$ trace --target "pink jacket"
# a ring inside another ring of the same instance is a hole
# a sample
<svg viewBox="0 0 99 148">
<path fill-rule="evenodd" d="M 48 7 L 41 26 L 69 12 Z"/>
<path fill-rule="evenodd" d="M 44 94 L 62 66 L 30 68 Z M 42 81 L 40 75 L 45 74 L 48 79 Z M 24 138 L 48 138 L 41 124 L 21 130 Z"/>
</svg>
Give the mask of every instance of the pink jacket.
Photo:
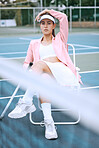
<svg viewBox="0 0 99 148">
<path fill-rule="evenodd" d="M 67 45 L 68 33 L 68 23 L 67 16 L 63 13 L 56 11 L 52 9 L 51 11 L 50 9 L 50 14 L 54 17 L 59 20 L 60 26 L 60 32 L 54 37 L 53 37 L 52 41 L 53 49 L 54 49 L 57 56 L 59 60 L 68 66 L 72 71 L 75 75 L 76 77 L 77 75 L 76 70 L 73 63 L 72 62 L 72 61 L 69 56 L 68 51 Z M 39 52 L 40 42 L 41 44 L 41 39 L 35 39 L 37 40 L 32 40 L 30 43 L 27 53 L 26 60 L 25 58 L 24 66 L 27 67 L 31 61 L 32 62 L 34 63 L 40 60 Z M 81 82 L 80 77 L 79 75 L 79 82 Z"/>
</svg>

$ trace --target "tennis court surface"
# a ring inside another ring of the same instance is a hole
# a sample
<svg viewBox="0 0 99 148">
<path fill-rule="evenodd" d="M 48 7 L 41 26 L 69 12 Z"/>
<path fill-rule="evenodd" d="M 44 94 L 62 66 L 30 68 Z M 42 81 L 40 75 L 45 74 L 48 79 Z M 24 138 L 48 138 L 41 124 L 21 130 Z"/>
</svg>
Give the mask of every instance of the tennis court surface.
<svg viewBox="0 0 99 148">
<path fill-rule="evenodd" d="M 18 98 L 15 98 L 9 108 L 4 118 L 0 123 L 0 148 L 56 148 L 99 148 L 99 135 L 80 124 L 80 123 L 76 125 L 57 125 L 57 129 L 59 137 L 57 140 L 50 140 L 45 139 L 44 134 L 44 128 L 38 125 L 34 125 L 30 123 L 28 114 L 26 117 L 19 119 L 11 119 L 7 116 L 10 111 L 14 108 L 16 103 L 18 100 Z M 69 34 L 68 44 L 69 43 L 73 44 L 76 50 L 76 64 L 80 69 L 80 75 L 82 76 L 82 80 L 84 84 L 83 87 L 87 87 L 88 91 L 95 90 L 99 93 L 99 31 L 95 32 L 73 33 Z M 27 36 L 27 34 L 10 35 L 4 36 L 5 35 L 0 36 L 0 56 L 7 58 L 12 59 L 22 64 L 26 55 L 27 50 L 31 39 L 41 38 L 41 34 L 33 34 L 32 36 L 31 30 L 26 30 L 30 32 Z M 3 79 L 3 80 L 0 81 L 0 115 L 3 110 L 9 99 L 3 99 L 1 98 L 6 97 L 11 96 L 16 86 L 12 85 L 9 81 Z M 54 112 L 53 115 L 55 121 L 60 121 L 58 120 L 66 121 L 70 121 L 75 120 L 66 115 L 62 113 L 58 113 Z M 34 98 L 34 102 L 37 108 L 36 112 L 32 114 L 34 120 L 38 121 L 43 119 L 42 114 L 42 112 L 38 109 L 37 104 L 37 100 L 38 99 Z M 18 95 L 23 95 L 24 91 L 20 89 L 17 94 Z M 72 56 L 72 52 L 70 48 L 69 51 L 71 58 Z"/>
</svg>

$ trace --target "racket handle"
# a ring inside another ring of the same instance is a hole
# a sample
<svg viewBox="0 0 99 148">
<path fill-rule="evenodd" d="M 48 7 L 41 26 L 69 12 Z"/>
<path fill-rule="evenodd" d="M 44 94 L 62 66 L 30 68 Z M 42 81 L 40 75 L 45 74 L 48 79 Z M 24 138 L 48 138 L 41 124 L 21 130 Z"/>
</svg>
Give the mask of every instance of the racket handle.
<svg viewBox="0 0 99 148">
<path fill-rule="evenodd" d="M 29 66 L 30 68 L 33 64 L 31 61 L 29 64 Z"/>
</svg>

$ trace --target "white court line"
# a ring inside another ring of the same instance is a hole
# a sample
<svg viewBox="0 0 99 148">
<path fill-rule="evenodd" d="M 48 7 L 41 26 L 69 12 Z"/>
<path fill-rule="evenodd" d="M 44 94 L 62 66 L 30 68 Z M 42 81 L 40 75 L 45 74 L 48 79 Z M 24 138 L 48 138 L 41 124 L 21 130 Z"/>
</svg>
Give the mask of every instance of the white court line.
<svg viewBox="0 0 99 148">
<path fill-rule="evenodd" d="M 2 46 L 7 45 L 17 45 L 26 44 L 30 44 L 28 42 L 20 43 L 16 42 L 18 43 L 0 43 L 0 46 L 4 45 Z"/>
<path fill-rule="evenodd" d="M 10 60 L 11 58 L 12 60 L 19 59 L 25 59 L 26 56 L 22 57 L 15 57 L 9 58 L 11 57 L 5 59 L 9 60 L 8 59 Z"/>
<path fill-rule="evenodd" d="M 73 44 L 75 46 L 84 47 L 93 48 L 97 48 L 95 49 L 99 48 L 99 47 L 91 46 L 78 44 Z"/>
<path fill-rule="evenodd" d="M 29 40 L 29 41 L 33 39 L 27 38 L 23 38 L 21 37 L 18 39 L 23 40 Z"/>
<path fill-rule="evenodd" d="M 95 49 L 95 50 L 99 49 L 99 47 L 97 48 L 92 48 L 94 47 L 91 48 L 88 47 L 84 48 L 75 48 L 75 50 L 84 50 L 89 49 L 90 50 Z M 68 49 L 70 51 L 73 49 Z"/>
<path fill-rule="evenodd" d="M 0 55 L 4 55 L 11 54 L 19 54 L 28 53 L 26 52 L 11 52 L 7 53 L 0 53 Z"/>
<path fill-rule="evenodd" d="M 78 72 L 81 73 L 88 73 L 99 72 L 99 70 L 92 70 L 94 71 L 90 71 Z"/>
<path fill-rule="evenodd" d="M 0 100 L 5 99 L 10 99 L 12 97 L 10 96 L 6 97 L 0 97 Z M 25 96 L 23 95 L 17 95 L 13 97 L 15 97 L 16 98 Z"/>
<path fill-rule="evenodd" d="M 84 87 L 79 89 L 84 89 L 82 90 L 86 89 L 84 90 L 93 89 L 99 88 L 99 86 L 95 86 L 91 87 Z"/>
<path fill-rule="evenodd" d="M 93 52 L 90 51 L 88 52 L 80 53 L 76 53 L 76 55 L 85 55 L 90 54 L 88 55 L 93 54 L 98 54 L 99 52 L 95 52 L 91 51 Z"/>
<path fill-rule="evenodd" d="M 75 53 L 75 55 L 85 55 L 90 54 L 88 55 L 93 54 L 98 54 L 99 52 L 88 51 L 90 52 L 79 53 Z M 68 54 L 71 55 L 73 55 L 73 53 Z"/>
</svg>

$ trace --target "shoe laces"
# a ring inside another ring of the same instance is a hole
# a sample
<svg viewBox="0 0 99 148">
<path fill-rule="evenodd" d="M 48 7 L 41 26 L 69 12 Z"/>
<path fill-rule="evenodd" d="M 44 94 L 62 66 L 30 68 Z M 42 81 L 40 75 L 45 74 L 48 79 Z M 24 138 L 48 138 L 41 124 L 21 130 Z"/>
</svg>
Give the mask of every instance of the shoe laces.
<svg viewBox="0 0 99 148">
<path fill-rule="evenodd" d="M 20 98 L 17 104 L 16 103 L 16 107 L 18 105 L 26 104 L 22 98 Z"/>
<path fill-rule="evenodd" d="M 54 122 L 52 121 L 48 122 L 45 120 L 46 121 L 41 121 L 40 124 L 41 128 L 42 127 L 46 126 L 44 125 L 49 126 L 53 126 L 50 124 Z M 56 130 L 57 130 L 57 126 L 54 125 L 55 129 Z"/>
<path fill-rule="evenodd" d="M 56 130 L 56 126 L 54 125 L 54 121 L 52 120 L 48 121 L 45 121 L 45 126 L 47 127 L 48 131 L 52 131 Z"/>
<path fill-rule="evenodd" d="M 46 124 L 46 126 L 50 126 L 53 121 L 48 122 L 45 120 L 46 121 L 41 121 L 40 124 L 41 127 L 44 127 Z"/>
</svg>

